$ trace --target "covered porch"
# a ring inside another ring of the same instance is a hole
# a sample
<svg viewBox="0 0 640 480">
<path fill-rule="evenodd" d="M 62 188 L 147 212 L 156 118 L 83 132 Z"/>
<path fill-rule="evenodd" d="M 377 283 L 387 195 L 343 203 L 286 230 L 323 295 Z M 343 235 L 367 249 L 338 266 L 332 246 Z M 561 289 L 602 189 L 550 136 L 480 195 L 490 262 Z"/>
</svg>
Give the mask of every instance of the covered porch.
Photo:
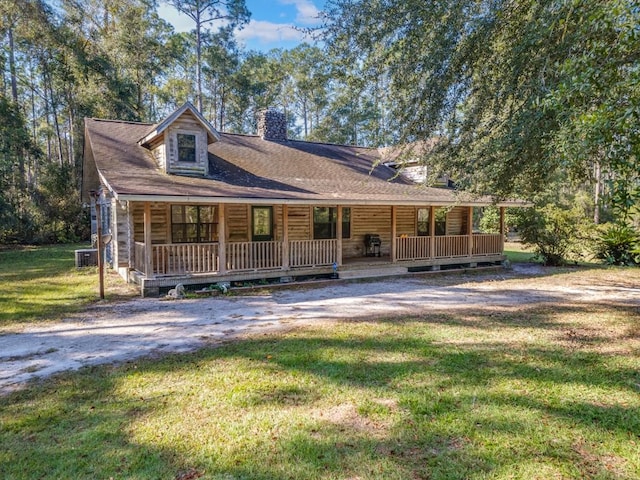
<svg viewBox="0 0 640 480">
<path fill-rule="evenodd" d="M 300 238 L 300 236 L 314 237 L 313 207 L 281 205 L 270 207 L 276 213 L 270 221 L 274 239 L 235 241 L 234 229 L 238 230 L 232 207 L 221 203 L 216 205 L 216 241 L 187 243 L 175 242 L 160 242 L 152 236 L 159 219 L 152 220 L 153 216 L 151 204 L 145 201 L 142 214 L 142 240 L 133 239 L 129 266 L 135 279 L 148 291 L 180 282 L 188 284 L 316 275 L 336 273 L 342 278 L 349 277 L 348 272 L 369 265 L 395 267 L 388 271 L 409 271 L 417 269 L 437 269 L 446 265 L 474 265 L 480 263 L 495 263 L 503 260 L 504 208 L 500 209 L 500 234 L 473 232 L 473 207 L 458 207 L 458 223 L 465 229 L 464 234 L 450 235 L 447 230 L 437 229 L 436 206 L 423 207 L 424 213 L 422 220 L 427 219 L 429 225 L 419 225 L 418 210 L 414 208 L 415 221 L 407 228 L 407 220 L 398 220 L 399 214 L 409 218 L 407 207 L 389 206 L 387 215 L 376 216 L 364 207 L 335 205 L 333 209 L 332 238 Z M 364 232 L 383 231 L 383 250 L 379 257 L 369 257 L 360 245 L 364 243 Z M 309 225 L 305 230 L 301 227 L 306 221 Z M 345 216 L 349 216 L 349 223 L 343 221 Z"/>
</svg>

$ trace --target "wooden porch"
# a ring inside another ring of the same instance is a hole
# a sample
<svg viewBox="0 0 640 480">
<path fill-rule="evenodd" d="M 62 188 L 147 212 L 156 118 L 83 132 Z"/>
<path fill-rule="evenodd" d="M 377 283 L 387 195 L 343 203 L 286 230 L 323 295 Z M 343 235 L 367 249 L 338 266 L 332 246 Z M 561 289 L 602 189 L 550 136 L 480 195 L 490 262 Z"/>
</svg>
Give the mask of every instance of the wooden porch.
<svg viewBox="0 0 640 480">
<path fill-rule="evenodd" d="M 502 260 L 503 234 L 473 233 L 472 226 L 473 211 L 471 207 L 457 207 L 464 212 L 465 222 L 454 225 L 456 231 L 464 234 L 436 234 L 434 210 L 431 206 L 429 235 L 410 234 L 410 230 L 418 230 L 409 211 L 390 206 L 386 215 L 379 209 L 351 208 L 351 223 L 349 234 L 342 235 L 342 207 L 337 206 L 337 219 L 332 239 L 300 239 L 314 234 L 310 224 L 310 207 L 288 208 L 287 204 L 279 207 L 277 227 L 274 219 L 274 238 L 260 241 L 236 241 L 239 222 L 228 223 L 225 219 L 225 205 L 219 203 L 216 242 L 169 243 L 170 234 L 160 234 L 151 226 L 167 225 L 161 215 L 152 223 L 150 205 L 145 202 L 144 207 L 142 235 L 130 239 L 129 271 L 132 279 L 141 285 L 144 293 L 180 283 L 189 284 L 201 284 L 268 279 L 289 279 L 338 273 L 340 278 L 364 276 L 396 275 L 413 271 L 437 270 L 444 266 L 494 264 Z M 372 230 L 382 233 L 382 257 L 366 257 L 365 239 Z"/>
<path fill-rule="evenodd" d="M 474 234 L 470 236 L 397 237 L 391 250 L 391 255 L 379 258 L 363 257 L 341 258 L 338 254 L 340 241 L 336 239 L 327 240 L 242 242 L 228 242 L 223 250 L 218 242 L 193 244 L 163 244 L 151 245 L 150 251 L 143 242 L 135 242 L 134 257 L 134 269 L 148 277 L 208 275 L 221 275 L 237 273 L 256 273 L 270 271 L 280 271 L 287 272 L 302 268 L 331 267 L 335 264 L 338 268 L 350 264 L 359 263 L 388 263 L 397 264 L 472 258 L 476 261 L 502 254 L 502 237 L 498 234 Z"/>
</svg>

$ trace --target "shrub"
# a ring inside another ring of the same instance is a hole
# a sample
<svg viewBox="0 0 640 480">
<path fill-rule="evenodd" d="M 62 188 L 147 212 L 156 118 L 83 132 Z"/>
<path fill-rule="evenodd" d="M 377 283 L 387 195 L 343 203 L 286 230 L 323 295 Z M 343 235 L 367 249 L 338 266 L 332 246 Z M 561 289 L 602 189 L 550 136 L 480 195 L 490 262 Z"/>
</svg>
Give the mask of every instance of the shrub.
<svg viewBox="0 0 640 480">
<path fill-rule="evenodd" d="M 500 216 L 499 209 L 494 206 L 484 207 L 479 222 L 479 227 L 482 232 L 495 234 L 499 233 L 500 229 Z"/>
<path fill-rule="evenodd" d="M 587 219 L 579 208 L 568 208 L 552 203 L 539 207 L 525 209 L 518 215 L 517 226 L 523 243 L 534 247 L 536 256 L 542 260 L 546 266 L 558 266 L 566 264 L 569 259 L 576 260 L 583 256 L 582 246 L 587 235 Z"/>
<path fill-rule="evenodd" d="M 640 264 L 640 234 L 633 228 L 627 225 L 613 224 L 609 224 L 602 227 L 600 232 L 594 244 L 594 253 L 597 258 L 611 265 L 629 265 Z"/>
</svg>

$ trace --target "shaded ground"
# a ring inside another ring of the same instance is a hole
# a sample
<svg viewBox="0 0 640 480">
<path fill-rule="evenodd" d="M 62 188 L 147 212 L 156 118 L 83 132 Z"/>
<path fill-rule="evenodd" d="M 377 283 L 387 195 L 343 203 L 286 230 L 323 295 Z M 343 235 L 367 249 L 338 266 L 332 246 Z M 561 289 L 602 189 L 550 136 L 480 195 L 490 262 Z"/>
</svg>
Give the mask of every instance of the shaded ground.
<svg viewBox="0 0 640 480">
<path fill-rule="evenodd" d="M 0 335 L 0 394 L 15 390 L 29 380 L 46 377 L 55 373 L 85 366 L 133 359 L 144 355 L 190 351 L 208 343 L 225 340 L 248 332 L 256 333 L 325 321 L 345 319 L 415 315 L 431 311 L 459 309 L 491 309 L 544 303 L 565 304 L 585 304 L 612 303 L 640 308 L 640 286 L 637 281 L 638 275 L 627 276 L 628 280 L 610 276 L 607 270 L 580 271 L 567 273 L 534 265 L 516 264 L 513 270 L 509 271 L 458 276 L 435 277 L 427 275 L 363 282 L 337 282 L 315 287 L 295 288 L 245 295 L 170 301 L 155 299 L 138 299 L 116 304 L 97 304 L 82 314 L 58 323 L 26 328 L 22 332 Z"/>
</svg>

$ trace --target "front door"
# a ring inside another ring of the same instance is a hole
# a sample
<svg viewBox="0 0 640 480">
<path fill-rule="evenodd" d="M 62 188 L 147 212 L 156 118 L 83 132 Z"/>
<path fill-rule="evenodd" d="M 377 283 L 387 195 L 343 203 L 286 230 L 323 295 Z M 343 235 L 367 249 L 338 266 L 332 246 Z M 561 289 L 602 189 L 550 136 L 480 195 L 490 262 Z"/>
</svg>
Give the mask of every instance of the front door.
<svg viewBox="0 0 640 480">
<path fill-rule="evenodd" d="M 273 240 L 273 207 L 269 206 L 252 206 L 252 241 L 269 241 Z"/>
</svg>

